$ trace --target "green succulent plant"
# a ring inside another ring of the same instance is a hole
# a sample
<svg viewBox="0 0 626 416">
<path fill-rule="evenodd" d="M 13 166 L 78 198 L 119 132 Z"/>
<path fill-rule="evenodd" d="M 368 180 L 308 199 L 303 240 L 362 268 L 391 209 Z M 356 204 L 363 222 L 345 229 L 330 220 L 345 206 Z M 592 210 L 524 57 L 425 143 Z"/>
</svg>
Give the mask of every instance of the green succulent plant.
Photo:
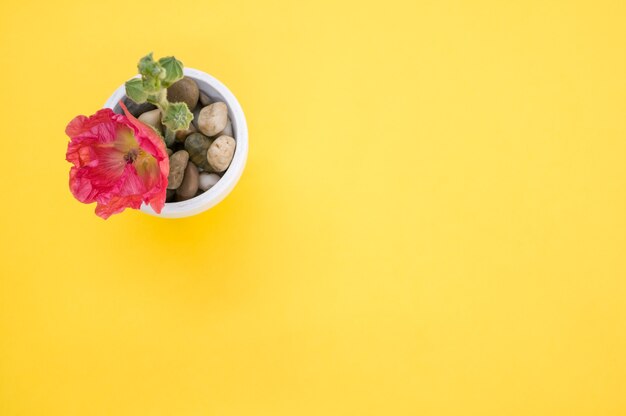
<svg viewBox="0 0 626 416">
<path fill-rule="evenodd" d="M 170 103 L 167 99 L 167 88 L 179 80 L 183 78 L 183 64 L 173 56 L 164 57 L 155 62 L 152 52 L 140 59 L 137 66 L 141 78 L 134 78 L 126 82 L 125 87 L 127 96 L 138 104 L 147 102 L 156 105 L 162 112 L 162 123 L 165 127 L 165 141 L 168 146 L 174 142 L 176 131 L 188 129 L 193 116 L 190 110 L 184 102 Z"/>
</svg>

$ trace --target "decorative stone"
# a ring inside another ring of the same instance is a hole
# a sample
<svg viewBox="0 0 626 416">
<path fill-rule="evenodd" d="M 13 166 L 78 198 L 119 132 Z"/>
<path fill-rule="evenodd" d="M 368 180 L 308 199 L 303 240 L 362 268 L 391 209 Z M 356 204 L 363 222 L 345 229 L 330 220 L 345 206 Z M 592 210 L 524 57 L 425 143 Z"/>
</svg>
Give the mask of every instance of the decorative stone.
<svg viewBox="0 0 626 416">
<path fill-rule="evenodd" d="M 181 143 L 185 141 L 186 137 L 190 135 L 192 133 L 197 132 L 197 128 L 191 123 L 190 122 L 188 130 L 182 130 L 176 131 L 175 136 L 176 140 Z"/>
<path fill-rule="evenodd" d="M 184 177 L 182 182 L 176 191 L 176 201 L 183 201 L 191 198 L 195 196 L 198 189 L 199 181 L 199 174 L 197 168 L 193 162 L 189 162 L 185 168 Z"/>
<path fill-rule="evenodd" d="M 161 113 L 160 109 L 156 109 L 149 111 L 142 114 L 137 119 L 147 125 L 154 127 L 158 132 L 162 134 Z"/>
<path fill-rule="evenodd" d="M 128 110 L 134 117 L 138 117 L 142 114 L 149 111 L 156 109 L 155 105 L 147 102 L 140 104 L 135 103 L 132 99 L 126 97 L 122 100 L 126 106 Z"/>
<path fill-rule="evenodd" d="M 223 135 L 220 136 L 212 142 L 207 152 L 207 159 L 209 164 L 213 171 L 220 173 L 225 171 L 230 164 L 233 158 L 236 146 L 236 141 L 230 136 Z"/>
<path fill-rule="evenodd" d="M 199 100 L 202 106 L 203 107 L 207 106 L 213 102 L 209 96 L 201 91 L 199 96 Z"/>
<path fill-rule="evenodd" d="M 201 172 L 199 176 L 199 189 L 203 191 L 206 191 L 216 184 L 219 181 L 220 177 L 218 174 L 214 173 Z"/>
<path fill-rule="evenodd" d="M 176 195 L 176 190 L 172 189 L 167 189 L 166 192 L 166 202 L 173 202 Z"/>
<path fill-rule="evenodd" d="M 186 138 L 184 146 L 189 155 L 190 158 L 200 169 L 212 171 L 207 159 L 207 152 L 212 142 L 212 140 L 200 133 L 192 133 Z"/>
<path fill-rule="evenodd" d="M 223 131 L 218 134 L 218 136 L 220 135 L 224 135 L 232 137 L 234 137 L 232 126 L 230 119 L 229 118 L 226 126 Z"/>
<path fill-rule="evenodd" d="M 172 103 L 175 102 L 185 102 L 191 112 L 196 107 L 199 97 L 199 89 L 197 83 L 189 77 L 185 77 L 170 86 L 167 90 L 167 100 Z"/>
<path fill-rule="evenodd" d="M 170 156 L 173 154 L 173 150 L 169 148 L 166 148 L 166 151 L 169 157 Z"/>
<path fill-rule="evenodd" d="M 169 159 L 170 169 L 168 177 L 168 189 L 176 189 L 180 186 L 182 182 L 184 177 L 184 173 L 188 163 L 189 157 L 188 152 L 184 150 L 180 150 L 171 155 Z"/>
<path fill-rule="evenodd" d="M 228 110 L 226 104 L 222 102 L 216 102 L 205 107 L 200 111 L 197 122 L 197 126 L 200 132 L 210 137 L 216 135 L 225 129 L 228 121 Z"/>
<path fill-rule="evenodd" d="M 193 115 L 192 123 L 197 130 L 198 130 L 198 122 L 200 111 L 201 111 L 203 107 L 199 106 L 198 106 L 192 111 Z"/>
</svg>

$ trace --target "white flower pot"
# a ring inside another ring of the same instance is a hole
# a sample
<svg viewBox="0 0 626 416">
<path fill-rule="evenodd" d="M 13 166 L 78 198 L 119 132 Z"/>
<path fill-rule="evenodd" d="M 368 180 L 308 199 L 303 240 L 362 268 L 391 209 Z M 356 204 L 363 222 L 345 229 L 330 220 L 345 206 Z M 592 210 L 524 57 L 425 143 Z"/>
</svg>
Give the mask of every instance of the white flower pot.
<svg viewBox="0 0 626 416">
<path fill-rule="evenodd" d="M 209 209 L 224 199 L 234 188 L 242 174 L 246 163 L 248 150 L 248 133 L 246 121 L 243 111 L 238 101 L 226 86 L 213 77 L 201 71 L 190 68 L 184 68 L 184 74 L 194 79 L 197 83 L 200 90 L 210 97 L 214 101 L 222 101 L 226 103 L 234 134 L 237 143 L 233 159 L 229 167 L 220 180 L 209 190 L 191 199 L 181 202 L 174 202 L 166 203 L 160 214 L 155 213 L 150 206 L 143 204 L 140 211 L 156 216 L 166 218 L 179 218 L 193 216 Z M 125 97 L 125 86 L 123 83 L 105 103 L 105 108 L 110 108 L 117 112 L 121 112 L 118 102 Z"/>
</svg>

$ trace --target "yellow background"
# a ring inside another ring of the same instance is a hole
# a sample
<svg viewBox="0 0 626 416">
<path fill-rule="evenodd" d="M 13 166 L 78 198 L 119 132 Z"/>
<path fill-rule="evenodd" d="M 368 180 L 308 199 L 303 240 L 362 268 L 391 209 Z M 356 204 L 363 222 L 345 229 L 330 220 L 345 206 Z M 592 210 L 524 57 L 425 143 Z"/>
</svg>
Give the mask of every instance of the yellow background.
<svg viewBox="0 0 626 416">
<path fill-rule="evenodd" d="M 2 168 L 0 303 L 0 415 L 625 415 L 626 406 L 626 4 L 622 1 L 233 1 L 58 1 L 3 2 L 0 17 Z M 158 57 L 173 53 L 187 65 L 207 71 L 228 85 L 244 107 L 250 130 L 249 162 L 240 183 L 227 199 L 213 210 L 189 219 L 167 221 L 130 211 L 103 221 L 69 195 L 64 126 L 77 114 L 93 114 L 119 85 L 134 74 L 137 59 L 152 49 Z"/>
</svg>

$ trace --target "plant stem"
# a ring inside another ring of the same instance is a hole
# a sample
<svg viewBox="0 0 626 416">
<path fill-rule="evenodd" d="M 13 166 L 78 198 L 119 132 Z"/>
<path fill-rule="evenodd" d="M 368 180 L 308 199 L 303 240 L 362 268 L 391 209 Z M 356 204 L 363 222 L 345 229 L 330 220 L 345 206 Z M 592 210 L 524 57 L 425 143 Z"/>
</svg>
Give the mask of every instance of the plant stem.
<svg viewBox="0 0 626 416">
<path fill-rule="evenodd" d="M 169 103 L 167 99 L 167 95 L 166 90 L 161 90 L 158 95 L 157 98 L 157 106 L 161 109 L 162 113 L 165 113 L 169 105 Z"/>
</svg>

